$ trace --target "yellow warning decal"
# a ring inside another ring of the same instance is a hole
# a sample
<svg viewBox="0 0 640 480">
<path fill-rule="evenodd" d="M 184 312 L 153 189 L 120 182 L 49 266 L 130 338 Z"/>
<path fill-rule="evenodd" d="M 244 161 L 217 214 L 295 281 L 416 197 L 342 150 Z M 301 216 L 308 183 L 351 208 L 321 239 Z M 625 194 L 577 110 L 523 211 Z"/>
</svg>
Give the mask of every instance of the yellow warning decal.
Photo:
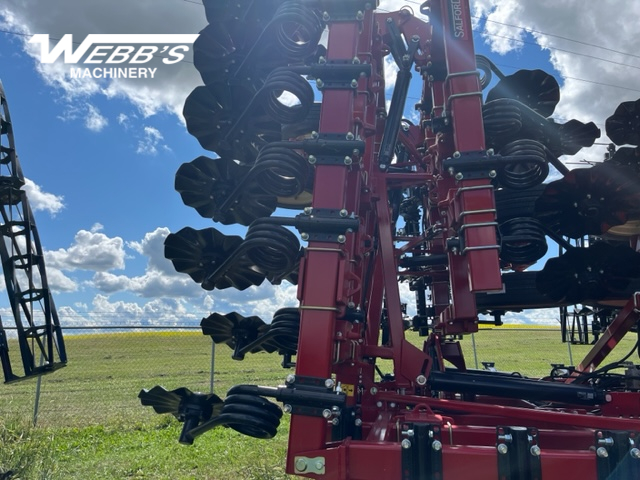
<svg viewBox="0 0 640 480">
<path fill-rule="evenodd" d="M 346 397 L 353 397 L 355 392 L 355 390 L 354 385 L 348 384 L 341 384 L 341 388 L 343 392 L 348 396 Z"/>
</svg>

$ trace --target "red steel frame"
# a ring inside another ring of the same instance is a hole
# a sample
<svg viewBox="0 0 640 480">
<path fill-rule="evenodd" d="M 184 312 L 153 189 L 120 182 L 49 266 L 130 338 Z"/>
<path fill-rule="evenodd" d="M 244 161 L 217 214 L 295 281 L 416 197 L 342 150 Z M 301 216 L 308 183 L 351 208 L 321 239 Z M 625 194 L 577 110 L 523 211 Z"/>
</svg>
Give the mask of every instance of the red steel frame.
<svg viewBox="0 0 640 480">
<path fill-rule="evenodd" d="M 432 23 L 425 23 L 406 11 L 378 14 L 372 9 L 351 21 L 330 21 L 326 61 L 358 61 L 371 63 L 372 75 L 358 79 L 358 89 L 327 89 L 323 94 L 319 134 L 337 133 L 365 140 L 366 151 L 354 153 L 352 165 L 317 165 L 312 208 L 343 210 L 359 215 L 360 229 L 347 235 L 345 243 L 310 242 L 301 266 L 298 294 L 302 318 L 295 376 L 334 378 L 340 383 L 350 406 L 357 406 L 363 430 L 362 440 L 330 441 L 330 423 L 324 418 L 292 415 L 286 472 L 314 478 L 335 479 L 400 479 L 403 470 L 400 425 L 404 422 L 424 422 L 442 428 L 442 479 L 499 479 L 495 434 L 497 426 L 512 425 L 539 428 L 542 477 L 546 480 L 574 478 L 596 480 L 596 457 L 591 449 L 596 429 L 640 431 L 640 406 L 640 394 L 612 394 L 598 416 L 577 407 L 565 410 L 536 409 L 517 401 L 478 397 L 474 402 L 428 396 L 419 377 L 428 377 L 432 365 L 448 359 L 464 371 L 464 361 L 457 346 L 442 340 L 448 335 L 478 331 L 474 293 L 502 289 L 495 225 L 495 206 L 490 179 L 457 179 L 442 167 L 448 157 L 485 150 L 482 117 L 482 95 L 476 69 L 468 0 L 432 0 L 429 5 Z M 427 124 L 410 128 L 409 137 L 419 139 L 420 154 L 414 156 L 414 174 L 390 173 L 378 167 L 376 154 L 381 143 L 385 112 L 384 60 L 389 23 L 394 23 L 407 40 L 418 35 L 420 47 L 414 59 L 423 79 L 423 100 L 433 105 L 433 112 L 423 112 L 423 119 L 443 118 L 451 129 L 437 133 Z M 398 257 L 415 247 L 432 254 L 447 253 L 450 268 L 433 274 L 432 298 L 439 320 L 423 351 L 405 341 L 398 283 Z M 440 225 L 440 235 L 397 248 L 387 194 L 388 187 L 426 185 L 430 193 L 424 208 L 427 225 Z M 640 295 L 635 295 L 577 370 L 594 369 L 638 319 Z M 382 383 L 375 381 L 374 358 L 393 359 L 394 380 Z M 324 474 L 303 472 L 295 467 L 297 459 L 322 459 Z M 363 306 L 366 322 L 353 324 L 341 319 L 347 307 Z M 380 318 L 385 307 L 388 316 L 390 342 L 380 346 Z M 447 250 L 446 239 L 463 235 L 464 251 Z"/>
</svg>

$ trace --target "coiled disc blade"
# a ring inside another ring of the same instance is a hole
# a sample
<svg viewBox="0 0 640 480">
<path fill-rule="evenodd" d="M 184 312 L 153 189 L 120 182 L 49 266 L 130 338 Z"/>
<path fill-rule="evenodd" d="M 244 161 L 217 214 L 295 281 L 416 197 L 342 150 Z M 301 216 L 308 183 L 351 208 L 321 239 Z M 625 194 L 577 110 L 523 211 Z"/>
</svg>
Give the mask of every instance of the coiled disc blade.
<svg viewBox="0 0 640 480">
<path fill-rule="evenodd" d="M 521 102 L 545 117 L 551 116 L 560 98 L 560 91 L 558 82 L 551 75 L 541 70 L 537 69 L 535 70 L 520 70 L 506 77 L 497 84 L 494 88 L 490 90 L 487 96 L 487 102 L 501 98 L 509 98 L 517 100 Z"/>
<path fill-rule="evenodd" d="M 247 345 L 266 333 L 270 327 L 259 317 L 255 316 L 245 317 L 236 312 L 232 312 L 225 315 L 214 313 L 208 317 L 203 319 L 201 323 L 202 330 L 204 335 L 209 335 L 215 343 L 224 343 L 233 349 L 237 346 Z M 264 349 L 259 345 L 250 352 L 255 353 Z"/>
<path fill-rule="evenodd" d="M 607 119 L 605 124 L 606 132 L 611 141 L 618 145 L 628 144 L 637 146 L 640 145 L 640 100 L 634 101 L 624 102 L 619 105 L 612 116 Z"/>
</svg>

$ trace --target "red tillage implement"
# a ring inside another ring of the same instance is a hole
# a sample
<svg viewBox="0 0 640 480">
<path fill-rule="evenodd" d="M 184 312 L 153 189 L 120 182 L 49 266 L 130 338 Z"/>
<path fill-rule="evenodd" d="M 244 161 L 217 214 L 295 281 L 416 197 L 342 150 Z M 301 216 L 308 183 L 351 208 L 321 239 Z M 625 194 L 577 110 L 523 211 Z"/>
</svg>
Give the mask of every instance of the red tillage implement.
<svg viewBox="0 0 640 480">
<path fill-rule="evenodd" d="M 202 322 L 204 333 L 232 347 L 237 360 L 255 351 L 280 352 L 285 368 L 295 368 L 282 387 L 235 386 L 224 399 L 181 389 L 169 392 L 159 387 L 140 393 L 142 403 L 185 421 L 181 442 L 188 443 L 215 426 L 226 425 L 253 437 L 272 438 L 283 412 L 266 398 L 281 402 L 291 417 L 287 472 L 316 479 L 407 479 L 592 480 L 640 478 L 640 378 L 635 367 L 619 362 L 598 367 L 623 336 L 637 326 L 640 313 L 638 233 L 640 182 L 637 148 L 612 146 L 605 162 L 589 169 L 569 171 L 557 158 L 590 146 L 601 133 L 594 124 L 574 120 L 561 124 L 549 119 L 559 99 L 558 82 L 540 70 L 523 70 L 506 77 L 487 58 L 475 56 L 468 0 L 431 0 L 420 6 L 420 19 L 410 10 L 380 12 L 374 0 L 237 1 L 204 1 L 209 23 L 195 44 L 195 64 L 206 83 L 188 97 L 184 111 L 189 131 L 220 159 L 201 157 L 179 169 L 175 185 L 186 203 L 218 223 L 248 225 L 247 237 L 227 236 L 213 228 L 198 231 L 188 228 L 167 236 L 165 256 L 207 290 L 244 289 L 264 281 L 297 283 L 299 304 L 277 310 L 270 324 L 238 313 L 214 314 Z M 586 317 L 606 329 L 579 367 L 555 367 L 544 380 L 467 368 L 457 337 L 478 331 L 479 313 L 493 314 L 496 325 L 505 311 L 532 308 L 564 307 L 563 332 L 568 334 L 567 305 L 585 305 L 578 324 L 581 342 L 588 340 Z M 640 128 L 634 102 L 623 103 L 607 121 L 607 132 L 619 145 L 638 145 Z M 398 282 L 408 282 L 417 296 L 412 328 L 427 337 L 422 349 L 408 342 Z M 418 124 L 402 118 L 412 74 L 422 83 Z M 549 238 L 565 251 L 538 272 L 523 271 L 545 256 Z M 385 81 L 393 64 L 397 72 L 390 105 L 385 102 Z M 393 371 L 384 375 L 375 363 L 380 359 L 392 360 Z M 544 186 L 551 163 L 563 178 Z M 299 210 L 295 216 L 271 216 L 277 207 Z M 323 101 L 316 103 L 309 80 L 313 81 Z M 493 73 L 501 80 L 485 96 Z M 610 372 L 626 365 L 625 376 Z"/>
</svg>

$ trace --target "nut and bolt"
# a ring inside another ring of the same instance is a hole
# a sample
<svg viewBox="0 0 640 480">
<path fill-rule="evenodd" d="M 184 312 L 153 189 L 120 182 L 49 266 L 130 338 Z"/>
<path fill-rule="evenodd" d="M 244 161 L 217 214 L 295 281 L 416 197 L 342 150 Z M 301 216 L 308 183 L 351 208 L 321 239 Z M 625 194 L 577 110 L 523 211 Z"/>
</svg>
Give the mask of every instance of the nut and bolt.
<svg viewBox="0 0 640 480">
<path fill-rule="evenodd" d="M 411 37 L 411 41 L 415 43 L 418 43 L 420 41 L 420 37 L 418 35 L 414 35 Z"/>
<path fill-rule="evenodd" d="M 327 61 L 326 57 L 322 56 L 320 56 L 318 60 L 318 63 L 322 65 L 327 63 Z"/>
<path fill-rule="evenodd" d="M 386 20 L 387 23 L 393 23 L 393 19 L 391 17 L 387 17 Z"/>
<path fill-rule="evenodd" d="M 376 407 L 378 408 L 382 408 L 383 404 L 381 401 L 377 401 L 379 402 L 376 402 Z"/>
<path fill-rule="evenodd" d="M 432 447 L 434 451 L 438 451 L 442 450 L 442 446 L 443 447 L 441 442 L 437 440 L 434 440 L 432 444 Z"/>
<path fill-rule="evenodd" d="M 325 466 L 324 460 L 320 459 L 318 460 L 317 460 L 315 464 L 316 468 L 316 470 L 322 470 Z"/>
<path fill-rule="evenodd" d="M 486 153 L 489 156 L 493 156 L 495 153 L 494 149 L 491 148 L 487 150 Z"/>
<path fill-rule="evenodd" d="M 289 374 L 288 376 L 287 374 L 285 381 L 287 384 L 291 384 L 295 382 L 296 378 L 295 375 L 291 374 Z"/>
<path fill-rule="evenodd" d="M 341 209 L 339 213 L 340 217 L 344 217 L 343 218 L 348 216 L 348 211 L 345 209 Z"/>
<path fill-rule="evenodd" d="M 345 156 L 344 160 L 344 164 L 348 166 L 352 164 L 353 163 L 353 159 L 349 156 Z"/>
<path fill-rule="evenodd" d="M 500 444 L 498 444 L 497 449 L 499 453 L 504 455 L 505 454 L 508 452 L 508 448 L 506 444 L 502 443 Z"/>
<path fill-rule="evenodd" d="M 404 439 L 403 441 L 402 439 L 401 445 L 403 449 L 407 449 L 411 448 L 412 444 L 410 440 L 406 439 Z"/>
<path fill-rule="evenodd" d="M 464 175 L 460 172 L 459 172 L 455 175 L 455 179 L 459 181 L 463 179 L 464 177 Z"/>
<path fill-rule="evenodd" d="M 356 65 L 361 63 L 360 59 L 357 56 L 352 59 L 352 64 Z"/>
<path fill-rule="evenodd" d="M 598 447 L 596 451 L 597 456 L 601 458 L 606 458 L 609 456 L 608 453 L 607 449 L 604 447 Z"/>
<path fill-rule="evenodd" d="M 324 409 L 322 413 L 322 416 L 326 419 L 328 419 L 332 417 L 332 413 L 331 410 L 327 409 Z"/>
<path fill-rule="evenodd" d="M 634 459 L 640 459 L 640 449 L 636 448 L 632 448 L 629 452 L 630 456 Z"/>
<path fill-rule="evenodd" d="M 416 379 L 416 383 L 421 386 L 422 386 L 426 385 L 427 381 L 427 378 L 423 375 L 419 375 Z"/>
<path fill-rule="evenodd" d="M 304 213 L 307 215 L 311 215 L 313 211 L 313 208 L 311 207 L 305 207 L 304 209 Z"/>
<path fill-rule="evenodd" d="M 305 241 L 309 240 L 309 238 L 310 238 L 308 233 L 304 233 L 304 232 L 300 234 L 301 239 Z"/>
<path fill-rule="evenodd" d="M 541 450 L 539 446 L 535 445 L 533 445 L 532 447 L 531 445 L 530 451 L 531 455 L 536 456 L 540 456 L 541 454 Z"/>
<path fill-rule="evenodd" d="M 354 89 L 358 87 L 358 80 L 356 79 L 352 79 L 350 85 Z"/>
<path fill-rule="evenodd" d="M 295 462 L 295 467 L 298 472 L 302 472 L 306 471 L 308 466 L 307 463 L 306 459 L 302 458 L 298 458 Z"/>
<path fill-rule="evenodd" d="M 309 155 L 307 160 L 309 164 L 313 164 L 312 165 L 316 163 L 317 159 L 314 155 Z"/>
<path fill-rule="evenodd" d="M 324 383 L 325 387 L 331 389 L 329 388 L 333 388 L 335 385 L 335 383 L 333 379 L 329 378 L 330 379 L 326 379 Z"/>
<path fill-rule="evenodd" d="M 332 422 L 331 422 L 334 426 L 339 425 L 340 421 L 339 422 L 339 418 L 333 418 Z"/>
<path fill-rule="evenodd" d="M 338 235 L 337 239 L 338 243 L 345 243 L 346 239 L 346 236 L 344 235 Z"/>
<path fill-rule="evenodd" d="M 285 404 L 284 406 L 283 404 L 283 409 L 284 413 L 291 413 L 292 411 L 292 406 L 289 404 Z"/>
<path fill-rule="evenodd" d="M 497 172 L 494 170 L 489 171 L 489 174 L 488 174 L 490 178 L 495 178 L 497 176 Z"/>
<path fill-rule="evenodd" d="M 459 151 L 455 151 L 453 154 L 453 158 L 457 158 L 456 159 L 461 157 L 461 153 Z"/>
<path fill-rule="evenodd" d="M 348 140 L 351 141 L 355 139 L 355 135 L 351 132 L 348 132 L 345 137 L 347 141 Z"/>
<path fill-rule="evenodd" d="M 356 427 L 358 427 L 362 426 L 363 422 L 362 419 L 358 418 L 356 419 L 355 419 L 354 423 Z"/>
<path fill-rule="evenodd" d="M 331 17 L 330 17 L 329 13 L 325 11 L 322 16 L 323 21 L 329 21 Z"/>
<path fill-rule="evenodd" d="M 380 164 L 379 166 L 380 170 L 386 170 L 387 166 L 386 164 Z"/>
<path fill-rule="evenodd" d="M 319 78 L 317 78 L 316 81 L 316 85 L 318 89 L 322 89 L 324 86 L 324 82 Z"/>
<path fill-rule="evenodd" d="M 315 139 L 317 139 L 319 137 L 319 133 L 316 131 L 312 131 L 311 133 L 311 137 Z"/>
<path fill-rule="evenodd" d="M 371 395 L 376 395 L 378 393 L 378 389 L 375 387 L 371 387 L 370 391 Z"/>
<path fill-rule="evenodd" d="M 359 21 L 363 20 L 364 17 L 364 13 L 362 11 L 358 11 L 356 15 L 356 19 Z"/>
</svg>

